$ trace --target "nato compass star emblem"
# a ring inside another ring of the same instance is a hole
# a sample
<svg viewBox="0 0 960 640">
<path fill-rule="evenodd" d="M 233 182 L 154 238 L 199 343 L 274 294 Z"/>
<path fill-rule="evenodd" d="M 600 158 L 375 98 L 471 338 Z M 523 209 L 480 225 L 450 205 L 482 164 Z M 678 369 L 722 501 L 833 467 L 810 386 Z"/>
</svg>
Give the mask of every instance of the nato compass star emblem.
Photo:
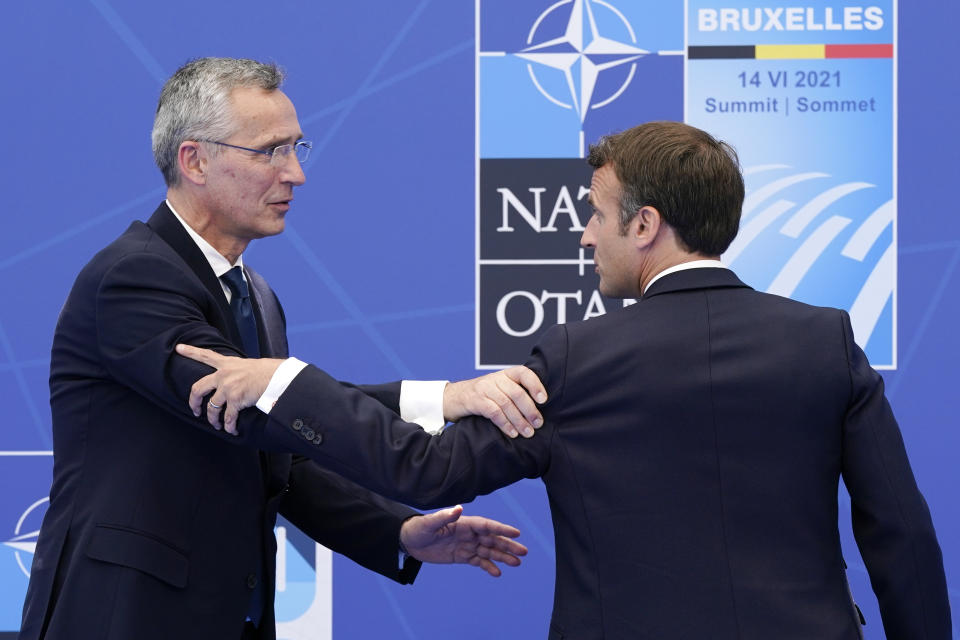
<svg viewBox="0 0 960 640">
<path fill-rule="evenodd" d="M 626 90 L 636 71 L 636 60 L 651 53 L 636 46 L 636 37 L 632 27 L 620 11 L 604 0 L 561 0 L 545 10 L 532 25 L 527 38 L 527 47 L 515 53 L 517 57 L 528 61 L 527 69 L 536 88 L 542 95 L 553 103 L 576 112 L 582 127 L 589 109 L 597 109 L 614 101 Z M 569 102 L 552 95 L 543 88 L 534 69 L 533 64 L 561 72 L 564 76 L 569 92 Z M 599 32 L 594 5 L 613 13 L 626 29 L 630 43 L 606 37 Z M 608 70 L 630 64 L 630 68 L 620 86 L 611 95 L 600 97 L 594 95 L 600 74 Z M 542 40 L 538 32 L 543 22 L 555 11 L 559 11 L 572 4 L 563 35 Z"/>
<path fill-rule="evenodd" d="M 29 561 L 25 563 L 22 555 L 28 554 L 32 556 L 35 552 L 39 531 L 39 525 L 45 510 L 40 508 L 48 504 L 50 498 L 43 498 L 29 506 L 21 516 L 16 524 L 13 537 L 7 540 L 2 544 L 13 549 L 18 565 L 25 576 L 30 577 Z"/>
</svg>

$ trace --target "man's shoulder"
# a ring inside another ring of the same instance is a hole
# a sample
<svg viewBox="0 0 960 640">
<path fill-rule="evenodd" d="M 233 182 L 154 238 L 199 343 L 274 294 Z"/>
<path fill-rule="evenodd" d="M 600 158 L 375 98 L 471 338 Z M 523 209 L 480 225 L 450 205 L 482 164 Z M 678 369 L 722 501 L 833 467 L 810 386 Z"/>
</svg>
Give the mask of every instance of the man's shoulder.
<svg viewBox="0 0 960 640">
<path fill-rule="evenodd" d="M 96 253 L 84 268 L 108 269 L 117 262 L 125 260 L 151 260 L 153 256 L 172 257 L 177 255 L 172 249 L 152 228 L 142 221 L 134 220 L 123 233 Z"/>
<path fill-rule="evenodd" d="M 610 331 L 616 327 L 634 324 L 641 309 L 642 301 L 628 302 L 618 299 L 612 301 L 603 314 L 594 316 L 580 320 L 575 320 L 562 325 L 569 334 L 577 336 L 588 335 Z"/>
<path fill-rule="evenodd" d="M 610 308 L 602 315 L 561 325 L 564 338 L 570 343 L 595 340 L 599 338 L 612 339 L 624 332 L 644 331 L 653 332 L 671 327 L 677 328 L 688 324 L 699 325 L 700 321 L 689 315 L 691 308 L 684 296 L 675 296 L 667 294 L 651 297 L 626 306 Z M 701 310 L 705 313 L 728 313 L 760 323 L 786 324 L 798 326 L 834 326 L 846 312 L 835 307 L 819 306 L 746 287 L 702 289 L 710 300 Z"/>
<path fill-rule="evenodd" d="M 820 306 L 771 293 L 755 291 L 750 291 L 745 294 L 748 304 L 767 308 L 788 317 L 794 318 L 798 320 L 827 319 L 834 319 L 845 312 L 841 309 L 828 306 Z"/>
<path fill-rule="evenodd" d="M 123 233 L 100 250 L 80 269 L 73 288 L 97 288 L 100 282 L 111 273 L 122 272 L 131 275 L 142 273 L 147 277 L 163 277 L 163 275 L 187 270 L 187 266 L 182 259 L 156 232 L 143 222 L 134 220 Z"/>
</svg>

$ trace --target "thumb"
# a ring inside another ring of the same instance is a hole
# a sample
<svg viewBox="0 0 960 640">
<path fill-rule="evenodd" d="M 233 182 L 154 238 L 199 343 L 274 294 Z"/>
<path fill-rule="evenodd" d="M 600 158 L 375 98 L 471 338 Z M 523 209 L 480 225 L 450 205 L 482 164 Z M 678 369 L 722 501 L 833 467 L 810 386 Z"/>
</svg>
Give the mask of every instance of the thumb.
<svg viewBox="0 0 960 640">
<path fill-rule="evenodd" d="M 440 529 L 457 521 L 463 512 L 463 508 L 460 504 L 456 506 L 438 511 L 428 516 L 431 526 L 435 529 Z"/>
</svg>

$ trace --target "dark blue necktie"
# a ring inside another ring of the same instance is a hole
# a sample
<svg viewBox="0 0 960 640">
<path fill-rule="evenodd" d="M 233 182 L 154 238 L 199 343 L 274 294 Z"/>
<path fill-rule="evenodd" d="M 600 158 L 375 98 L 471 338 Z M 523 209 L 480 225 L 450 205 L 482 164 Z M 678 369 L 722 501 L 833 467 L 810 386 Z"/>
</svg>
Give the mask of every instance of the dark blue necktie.
<svg viewBox="0 0 960 640">
<path fill-rule="evenodd" d="M 260 354 L 256 321 L 252 312 L 248 286 L 243 277 L 241 267 L 235 266 L 220 277 L 231 290 L 230 307 L 240 331 L 245 353 L 248 357 L 258 358 Z M 264 607 L 264 591 L 260 580 L 261 571 L 247 576 L 247 586 L 252 592 L 247 619 L 259 626 Z"/>
<path fill-rule="evenodd" d="M 243 277 L 241 267 L 235 266 L 220 277 L 226 283 L 232 294 L 230 306 L 240 331 L 244 349 L 247 356 L 253 358 L 259 358 L 260 354 L 256 321 L 253 315 L 248 286 Z"/>
</svg>

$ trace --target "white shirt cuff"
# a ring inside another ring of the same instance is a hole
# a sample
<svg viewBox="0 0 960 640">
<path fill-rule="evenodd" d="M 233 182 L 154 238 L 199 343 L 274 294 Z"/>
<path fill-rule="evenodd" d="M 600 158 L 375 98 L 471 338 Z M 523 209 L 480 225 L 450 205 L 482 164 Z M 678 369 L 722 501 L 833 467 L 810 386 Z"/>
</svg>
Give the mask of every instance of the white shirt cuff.
<svg viewBox="0 0 960 640">
<path fill-rule="evenodd" d="M 448 381 L 417 381 L 403 380 L 401 384 L 400 405 L 400 415 L 404 421 L 418 424 L 428 433 L 435 435 L 441 431 L 446 422 L 443 416 L 443 391 Z"/>
<path fill-rule="evenodd" d="M 275 372 L 270 381 L 266 390 L 256 403 L 256 407 L 268 415 L 279 398 L 296 376 L 306 367 L 306 363 L 291 356 L 283 362 Z"/>
</svg>

